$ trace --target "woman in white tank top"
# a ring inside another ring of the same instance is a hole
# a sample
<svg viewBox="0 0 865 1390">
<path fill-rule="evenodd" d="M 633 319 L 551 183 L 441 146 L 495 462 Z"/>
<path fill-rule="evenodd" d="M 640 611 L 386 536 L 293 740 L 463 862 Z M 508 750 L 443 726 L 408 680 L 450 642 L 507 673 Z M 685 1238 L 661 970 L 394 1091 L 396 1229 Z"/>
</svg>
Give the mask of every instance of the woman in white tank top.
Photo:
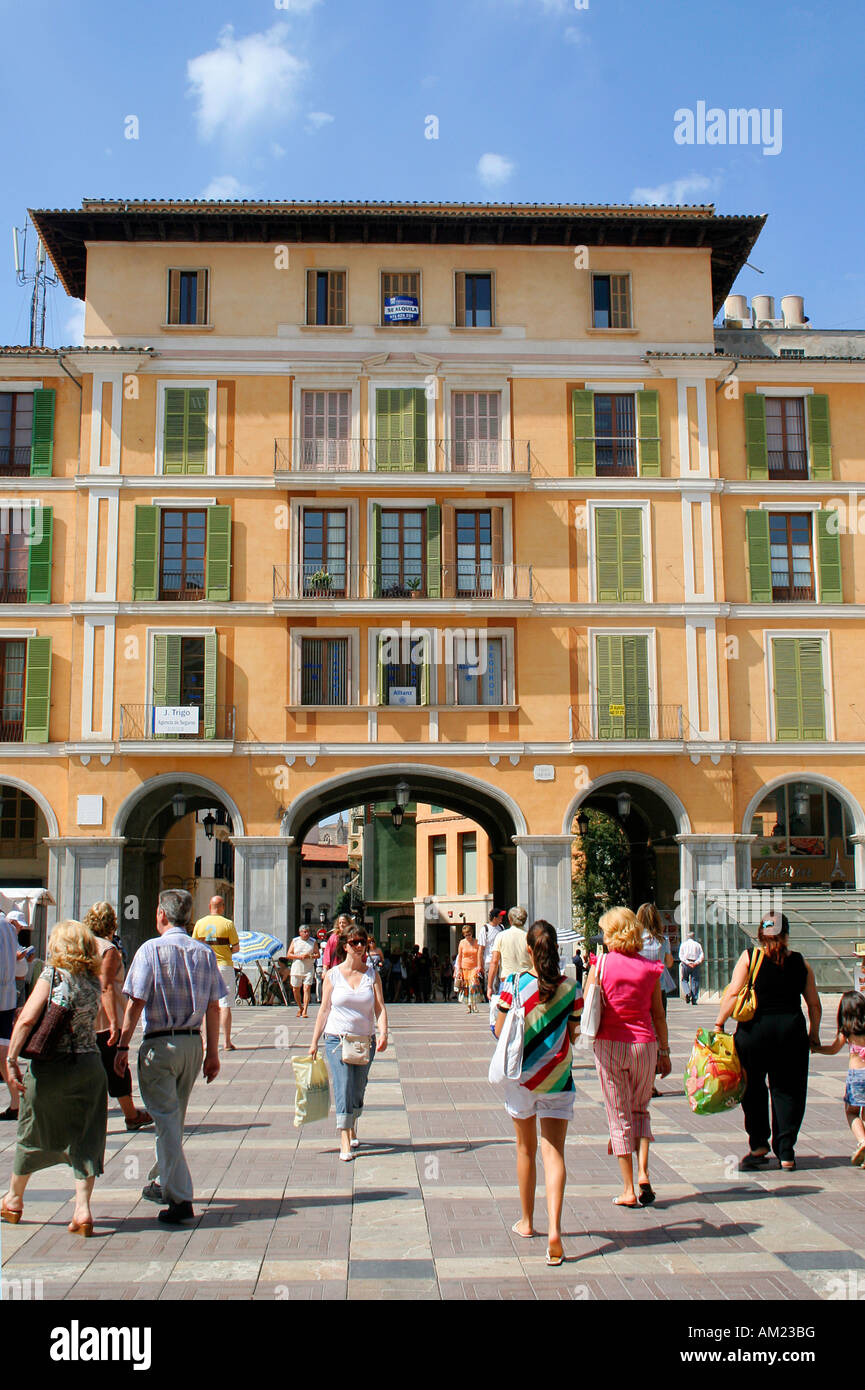
<svg viewBox="0 0 865 1390">
<path fill-rule="evenodd" d="M 324 980 L 322 1000 L 316 1019 L 309 1055 L 316 1056 L 319 1040 L 323 1037 L 325 1056 L 333 1087 L 337 1127 L 340 1134 L 340 1158 L 345 1161 L 351 1160 L 359 1143 L 356 1132 L 370 1069 L 376 1052 L 383 1052 L 387 1046 L 387 1018 L 380 977 L 367 958 L 368 936 L 362 927 L 349 926 L 340 930 L 338 956 L 343 960 L 326 973 Z M 369 1060 L 365 1063 L 347 1063 L 342 1059 L 343 1041 L 347 1037 L 369 1039 Z M 378 1035 L 374 1047 L 372 1041 L 378 1023 Z"/>
</svg>

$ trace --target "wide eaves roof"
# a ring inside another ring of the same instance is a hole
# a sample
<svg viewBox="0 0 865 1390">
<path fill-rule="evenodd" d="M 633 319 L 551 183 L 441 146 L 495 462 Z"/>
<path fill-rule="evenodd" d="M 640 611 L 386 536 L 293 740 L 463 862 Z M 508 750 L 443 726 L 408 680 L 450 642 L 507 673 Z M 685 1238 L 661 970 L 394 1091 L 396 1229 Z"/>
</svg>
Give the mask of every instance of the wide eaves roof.
<svg viewBox="0 0 865 1390">
<path fill-rule="evenodd" d="M 765 223 L 765 215 L 720 216 L 711 204 L 678 206 L 387 202 L 84 200 L 80 209 L 30 210 L 30 216 L 69 295 L 84 299 L 86 286 L 86 241 L 223 243 L 246 242 L 497 245 L 506 246 L 561 246 L 708 247 L 711 251 L 713 302 L 716 311 L 720 308 Z"/>
</svg>

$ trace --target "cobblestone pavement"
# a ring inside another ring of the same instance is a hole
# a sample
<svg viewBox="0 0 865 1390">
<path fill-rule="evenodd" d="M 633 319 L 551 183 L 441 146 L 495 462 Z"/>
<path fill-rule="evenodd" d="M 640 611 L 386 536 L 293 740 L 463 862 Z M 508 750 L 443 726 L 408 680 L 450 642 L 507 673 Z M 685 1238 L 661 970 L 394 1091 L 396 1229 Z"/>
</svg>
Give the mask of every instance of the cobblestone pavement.
<svg viewBox="0 0 865 1390">
<path fill-rule="evenodd" d="M 129 1135 L 112 1102 L 106 1168 L 93 1196 L 97 1233 L 91 1240 L 70 1235 L 71 1172 L 57 1167 L 33 1176 L 20 1225 L 1 1227 L 5 1280 L 42 1280 L 32 1289 L 46 1299 L 571 1299 L 728 1298 L 814 1300 L 865 1284 L 865 1172 L 849 1165 L 851 1145 L 843 1113 L 844 1058 L 813 1058 L 808 1107 L 794 1172 L 737 1173 L 736 1164 L 746 1149 L 740 1109 L 709 1119 L 692 1116 L 682 1093 L 681 1075 L 696 1025 L 711 1025 L 714 1006 L 674 1003 L 669 1006 L 674 1070 L 653 1106 L 655 1207 L 632 1212 L 611 1206 L 618 1189 L 597 1078 L 588 1054 L 576 1054 L 577 1105 L 567 1144 L 568 1180 L 563 1228 L 566 1264 L 547 1268 L 544 1239 L 522 1240 L 510 1231 L 519 1214 L 511 1121 L 485 1079 L 492 1046 L 484 1012 L 470 1018 L 458 1003 L 391 1006 L 391 1047 L 373 1063 L 356 1162 L 341 1164 L 333 1121 L 295 1130 L 290 1050 L 304 1050 L 313 1024 L 284 1009 L 237 1009 L 234 1015 L 237 1052 L 228 1054 L 215 1084 L 197 1083 L 189 1111 L 186 1147 L 195 1179 L 197 1220 L 185 1228 L 165 1229 L 140 1194 L 152 1157 L 152 1130 Z M 6 1186 L 14 1148 L 14 1126 L 0 1125 L 0 1178 Z M 836 1001 L 826 1000 L 824 1038 L 831 1036 Z M 536 1224 L 544 1231 L 546 1218 L 540 1174 Z"/>
</svg>

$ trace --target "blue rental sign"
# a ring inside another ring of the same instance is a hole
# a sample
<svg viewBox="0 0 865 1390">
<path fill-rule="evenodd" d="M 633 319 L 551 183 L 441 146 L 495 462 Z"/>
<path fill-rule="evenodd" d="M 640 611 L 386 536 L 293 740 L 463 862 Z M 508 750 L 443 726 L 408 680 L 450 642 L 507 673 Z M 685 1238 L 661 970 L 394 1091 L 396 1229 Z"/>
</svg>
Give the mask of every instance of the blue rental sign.
<svg viewBox="0 0 865 1390">
<path fill-rule="evenodd" d="M 385 323 L 414 323 L 419 321 L 419 301 L 417 297 L 411 296 L 391 296 L 384 299 L 384 315 Z"/>
</svg>

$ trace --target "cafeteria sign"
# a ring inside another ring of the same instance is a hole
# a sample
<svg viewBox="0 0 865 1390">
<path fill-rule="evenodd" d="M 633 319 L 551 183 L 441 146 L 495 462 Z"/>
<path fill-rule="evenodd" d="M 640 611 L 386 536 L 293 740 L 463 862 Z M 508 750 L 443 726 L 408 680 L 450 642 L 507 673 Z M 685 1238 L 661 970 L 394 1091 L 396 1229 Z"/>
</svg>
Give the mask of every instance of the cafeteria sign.
<svg viewBox="0 0 865 1390">
<path fill-rule="evenodd" d="M 153 711 L 153 733 L 159 735 L 176 735 L 197 734 L 199 730 L 199 722 L 200 710 L 198 706 L 156 706 Z"/>
<path fill-rule="evenodd" d="M 417 323 L 419 319 L 419 301 L 417 297 L 409 296 L 391 296 L 384 299 L 384 317 L 385 323 Z"/>
</svg>

